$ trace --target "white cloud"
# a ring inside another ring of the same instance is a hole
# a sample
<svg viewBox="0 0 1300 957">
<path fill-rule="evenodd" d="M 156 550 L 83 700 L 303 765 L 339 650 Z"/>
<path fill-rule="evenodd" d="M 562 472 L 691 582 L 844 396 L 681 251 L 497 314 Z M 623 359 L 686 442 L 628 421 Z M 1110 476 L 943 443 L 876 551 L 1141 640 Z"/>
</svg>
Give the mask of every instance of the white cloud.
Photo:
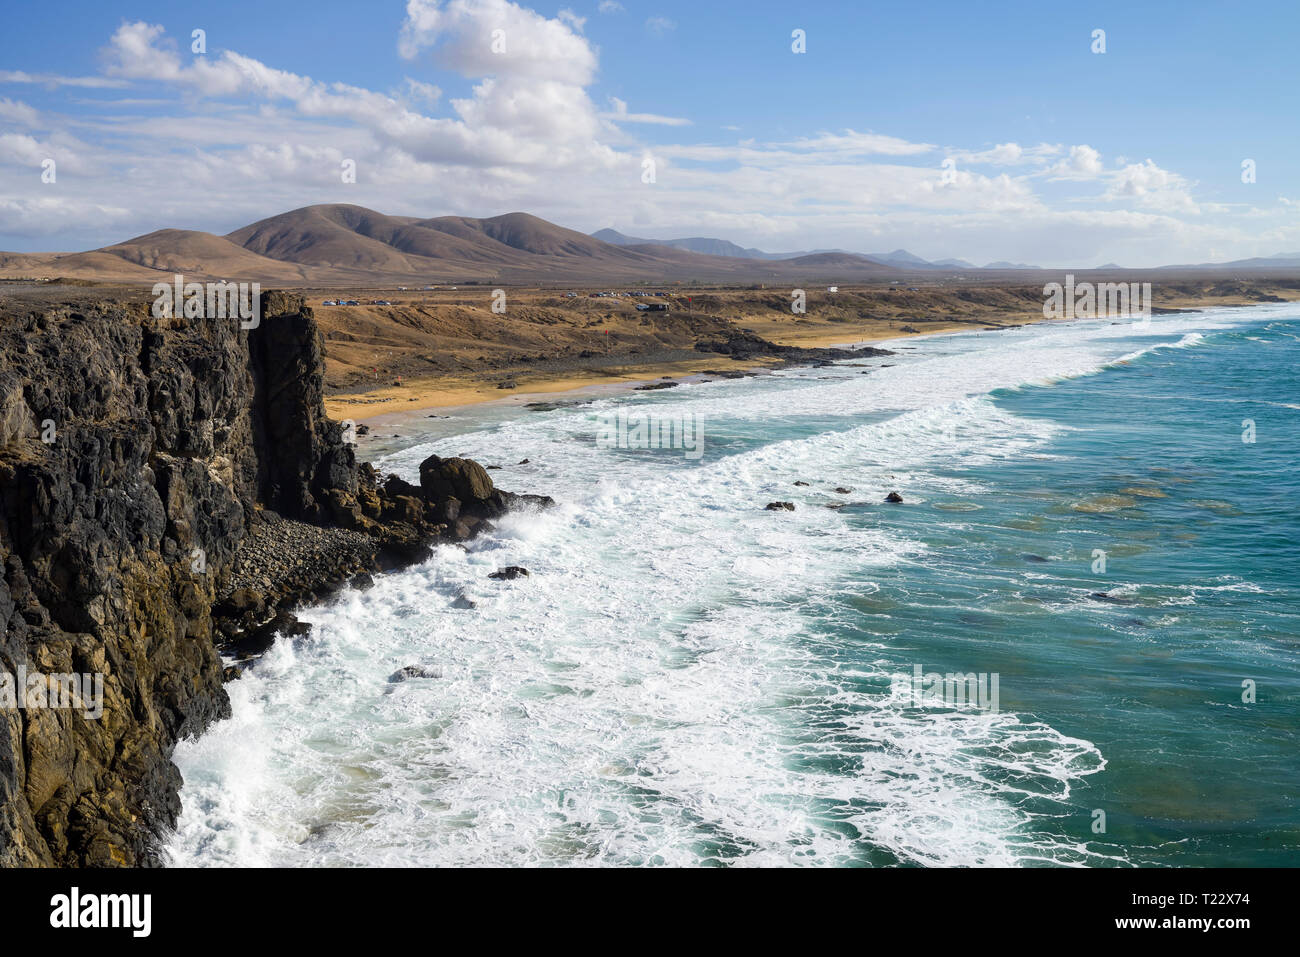
<svg viewBox="0 0 1300 957">
<path fill-rule="evenodd" d="M 657 35 L 661 35 L 672 30 L 676 29 L 676 22 L 668 18 L 660 16 L 649 17 L 645 22 L 646 28 Z"/>
<path fill-rule="evenodd" d="M 561 19 L 550 19 L 507 0 L 408 0 L 398 50 L 404 58 L 412 59 L 428 48 L 434 48 L 436 63 L 470 77 L 505 76 L 562 82 L 582 86 L 590 84 L 596 70 L 597 54 L 587 40 Z M 504 41 L 504 52 L 494 52 L 494 31 L 502 31 L 498 38 Z"/>
<path fill-rule="evenodd" d="M 578 32 L 582 31 L 588 18 L 578 16 L 572 9 L 564 8 L 559 11 L 557 15 L 557 19 L 564 23 L 568 24 L 573 29 Z"/>
<path fill-rule="evenodd" d="M 985 165 L 1008 166 L 1040 164 L 1061 152 L 1062 146 L 1042 143 L 1031 147 L 1025 147 L 1010 141 L 982 151 L 953 151 L 949 154 L 958 162 L 967 165 Z"/>
<path fill-rule="evenodd" d="M 73 77 L 54 74 L 32 74 L 21 71 L 0 71 L 0 83 L 27 84 L 36 84 L 54 88 L 63 86 L 87 88 L 120 88 L 128 85 L 123 81 L 100 77 Z"/>
<path fill-rule="evenodd" d="M 1189 191 L 1190 184 L 1184 177 L 1159 167 L 1150 158 L 1141 163 L 1129 164 L 1110 175 L 1110 183 L 1104 198 L 1112 200 L 1133 202 L 1145 207 L 1170 211 L 1178 211 L 1196 214 L 1199 210 Z"/>
<path fill-rule="evenodd" d="M 821 133 L 814 137 L 774 144 L 779 147 L 786 147 L 797 150 L 814 151 L 825 154 L 877 155 L 892 155 L 897 156 L 924 153 L 935 149 L 934 145 L 910 142 L 896 137 L 872 133 L 859 133 L 849 128 L 837 134 Z"/>
<path fill-rule="evenodd" d="M 623 123 L 638 123 L 671 126 L 687 126 L 692 124 L 689 119 L 673 117 L 644 113 L 629 113 L 626 101 L 610 95 L 609 99 L 614 108 L 613 111 L 600 114 L 600 119 Z"/>
<path fill-rule="evenodd" d="M 616 0 L 600 0 L 598 7 L 598 12 L 602 14 L 609 14 L 621 12 L 625 12 L 625 7 Z"/>
<path fill-rule="evenodd" d="M 577 15 L 546 17 L 506 0 L 410 0 L 398 44 L 412 74 L 389 94 L 289 72 L 231 50 L 191 59 L 156 24 L 124 23 L 106 49 L 104 85 L 134 87 L 162 99 L 101 102 L 61 122 L 77 132 L 40 138 L 14 130 L 0 136 L 0 172 L 0 247 L 14 235 L 56 238 L 32 244 L 45 248 L 85 248 L 171 224 L 223 232 L 267 215 L 315 202 L 353 202 L 390 213 L 488 215 L 519 208 L 586 231 L 602 227 L 713 235 L 773 250 L 836 246 L 857 249 L 904 246 L 924 256 L 1062 263 L 1201 261 L 1200 248 L 1268 243 L 1259 253 L 1300 247 L 1293 202 L 1281 198 L 1271 210 L 1229 211 L 1212 224 L 1192 199 L 1192 182 L 1151 162 L 1106 165 L 1093 147 L 1001 142 L 943 146 L 874 132 L 801 130 L 768 140 L 733 136 L 667 143 L 663 129 L 651 145 L 636 138 L 636 126 L 685 127 L 689 119 L 637 111 L 595 85 L 599 58 Z M 424 55 L 470 79 L 469 89 L 449 98 L 420 76 Z M 49 155 L 59 160 L 58 193 L 39 185 L 39 162 Z M 651 150 L 658 163 L 656 184 L 641 183 L 641 157 Z M 0 99 L 0 116 L 33 118 L 26 104 Z M 937 155 L 957 158 L 956 182 L 942 183 Z M 357 161 L 358 182 L 345 186 L 338 175 L 343 158 Z M 506 53 L 492 53 L 492 30 L 505 30 Z M 137 115 L 122 109 L 133 102 L 151 107 Z"/>
<path fill-rule="evenodd" d="M 0 97 L 0 119 L 27 127 L 34 127 L 39 123 L 39 117 L 37 111 L 25 103 Z"/>
<path fill-rule="evenodd" d="M 1064 180 L 1090 180 L 1099 178 L 1104 170 L 1100 154 L 1097 150 L 1087 145 L 1070 146 L 1068 157 L 1051 167 L 1049 172 L 1053 178 Z"/>
<path fill-rule="evenodd" d="M 427 105 L 434 105 L 441 99 L 442 93 L 441 89 L 434 85 L 406 77 L 404 81 L 404 94 L 408 102 L 415 103 L 423 103 Z"/>
</svg>

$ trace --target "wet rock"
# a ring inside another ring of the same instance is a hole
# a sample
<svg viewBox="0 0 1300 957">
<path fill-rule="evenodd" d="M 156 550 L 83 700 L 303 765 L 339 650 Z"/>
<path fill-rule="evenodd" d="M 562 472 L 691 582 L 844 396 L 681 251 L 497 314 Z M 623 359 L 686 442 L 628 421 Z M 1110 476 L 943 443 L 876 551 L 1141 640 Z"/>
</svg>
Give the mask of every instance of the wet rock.
<svg viewBox="0 0 1300 957">
<path fill-rule="evenodd" d="M 359 464 L 343 427 L 324 412 L 323 338 L 302 298 L 270 290 L 262 296 L 259 328 L 242 331 L 237 321 L 166 318 L 104 299 L 55 305 L 22 316 L 10 309 L 0 325 L 0 667 L 37 666 L 48 672 L 103 673 L 105 710 L 101 720 L 70 720 L 52 712 L 32 712 L 7 722 L 0 712 L 0 866 L 138 866 L 161 863 L 159 836 L 174 828 L 180 811 L 180 774 L 169 758 L 177 742 L 230 715 L 225 685 L 243 669 L 223 666 L 218 646 L 248 661 L 265 652 L 276 638 L 304 635 L 310 628 L 283 610 L 364 574 L 427 559 L 431 543 L 477 534 L 508 508 L 552 505 L 551 499 L 504 493 L 473 463 L 428 471 L 432 484 L 446 483 L 445 494 L 430 502 L 426 490 Z M 433 512 L 451 497 L 462 503 L 454 529 Z M 54 421 L 58 440 L 48 445 L 28 425 Z"/>
<path fill-rule="evenodd" d="M 768 503 L 765 507 L 766 510 L 777 511 L 783 510 L 788 511 L 794 511 L 795 507 L 794 503 L 786 501 L 776 501 Z"/>
<path fill-rule="evenodd" d="M 386 679 L 390 683 L 399 683 L 410 679 L 441 678 L 441 669 L 430 668 L 414 665 L 410 665 L 397 670 Z"/>
<path fill-rule="evenodd" d="M 843 487 L 838 487 L 834 489 L 835 493 L 845 495 L 849 494 L 853 491 L 851 488 Z"/>
<path fill-rule="evenodd" d="M 1092 592 L 1088 597 L 1098 601 L 1122 605 L 1131 605 L 1136 603 L 1132 599 L 1116 596 L 1103 592 Z"/>
<path fill-rule="evenodd" d="M 488 576 L 490 579 L 503 580 L 513 580 L 522 577 L 529 577 L 529 573 L 527 569 L 521 566 L 515 566 L 511 565 L 492 573 Z"/>
<path fill-rule="evenodd" d="M 898 492 L 892 491 L 886 496 L 884 501 L 888 503 L 892 503 L 896 504 L 903 503 L 903 498 Z"/>
<path fill-rule="evenodd" d="M 488 499 L 494 490 L 494 484 L 484 468 L 473 460 L 456 457 L 444 459 L 434 454 L 422 462 L 419 469 L 421 487 L 427 499 L 438 502 L 454 497 L 462 502 L 478 502 Z"/>
<path fill-rule="evenodd" d="M 799 480 L 792 483 L 796 486 L 800 486 L 805 487 L 809 486 L 810 483 L 805 481 Z"/>
</svg>

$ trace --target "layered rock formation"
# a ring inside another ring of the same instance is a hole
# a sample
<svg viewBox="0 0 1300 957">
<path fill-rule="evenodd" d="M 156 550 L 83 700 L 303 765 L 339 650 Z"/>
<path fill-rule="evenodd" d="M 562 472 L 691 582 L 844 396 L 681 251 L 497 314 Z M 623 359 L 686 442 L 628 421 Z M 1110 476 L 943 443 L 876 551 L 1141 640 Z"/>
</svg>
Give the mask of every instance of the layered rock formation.
<svg viewBox="0 0 1300 957">
<path fill-rule="evenodd" d="M 243 332 L 237 321 L 151 317 L 143 307 L 103 302 L 0 318 L 0 670 L 9 673 L 95 673 L 104 675 L 103 716 L 93 721 L 78 710 L 0 708 L 0 865 L 145 865 L 157 863 L 157 836 L 177 820 L 180 777 L 169 759 L 174 743 L 230 713 L 217 644 L 236 642 L 297 599 L 314 597 L 361 569 L 391 567 L 422 556 L 432 540 L 466 538 L 520 499 L 478 482 L 477 465 L 428 466 L 432 487 L 417 488 L 359 465 L 341 427 L 324 414 L 322 340 L 309 310 L 296 296 L 263 295 L 260 327 Z M 313 564 L 289 545 L 295 529 L 310 529 L 332 542 L 346 540 L 345 550 L 312 549 Z M 274 569 L 260 565 L 250 544 L 258 540 L 281 561 Z"/>
</svg>

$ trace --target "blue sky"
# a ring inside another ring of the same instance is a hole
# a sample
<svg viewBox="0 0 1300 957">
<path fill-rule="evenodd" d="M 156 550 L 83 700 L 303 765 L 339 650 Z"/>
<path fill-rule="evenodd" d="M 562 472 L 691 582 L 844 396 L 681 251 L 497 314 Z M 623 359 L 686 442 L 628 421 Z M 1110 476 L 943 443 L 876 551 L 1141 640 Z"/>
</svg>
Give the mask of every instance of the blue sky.
<svg viewBox="0 0 1300 957">
<path fill-rule="evenodd" d="M 489 0 L 301 4 L 230 2 L 51 3 L 11 5 L 0 41 L 0 250 L 88 249 L 169 225 L 221 233 L 285 209 L 320 202 L 350 202 L 402 215 L 490 215 L 521 209 L 586 232 L 606 226 L 653 239 L 704 234 L 776 251 L 836 247 L 875 252 L 905 247 L 923 256 L 1070 266 L 1199 262 L 1300 250 L 1300 69 L 1293 51 L 1300 19 L 1295 2 L 1230 3 L 689 3 L 672 0 L 531 4 Z M 206 31 L 206 53 L 191 52 L 191 30 Z M 790 49 L 795 28 L 806 33 L 806 54 Z M 1096 29 L 1105 30 L 1106 53 L 1092 52 Z M 1255 160 L 1256 182 L 1241 181 L 1246 159 Z M 344 183 L 340 168 L 354 161 L 357 181 Z M 55 182 L 42 182 L 43 164 L 53 159 Z"/>
</svg>

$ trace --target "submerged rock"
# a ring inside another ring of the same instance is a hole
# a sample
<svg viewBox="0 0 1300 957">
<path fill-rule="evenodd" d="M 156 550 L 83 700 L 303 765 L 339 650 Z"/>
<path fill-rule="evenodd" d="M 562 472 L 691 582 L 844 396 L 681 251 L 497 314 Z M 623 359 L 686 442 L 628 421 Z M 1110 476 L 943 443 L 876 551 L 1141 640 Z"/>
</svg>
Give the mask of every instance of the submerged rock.
<svg viewBox="0 0 1300 957">
<path fill-rule="evenodd" d="M 790 511 L 794 511 L 795 507 L 794 503 L 786 501 L 777 501 L 768 503 L 765 507 L 766 510 L 777 511 L 783 510 Z"/>
<path fill-rule="evenodd" d="M 1116 596 L 1103 592 L 1094 592 L 1089 594 L 1089 598 L 1114 604 L 1127 605 L 1135 604 L 1133 599 Z"/>
<path fill-rule="evenodd" d="M 512 565 L 498 570 L 487 576 L 491 579 L 502 580 L 513 580 L 522 577 L 529 577 L 530 573 L 525 567 Z"/>
<path fill-rule="evenodd" d="M 387 679 L 389 683 L 398 683 L 415 678 L 441 678 L 441 670 L 428 668 L 422 666 L 410 665 L 402 668 L 392 674 Z"/>
<path fill-rule="evenodd" d="M 892 503 L 896 504 L 903 503 L 903 498 L 897 491 L 890 492 L 885 498 L 884 501 L 888 503 Z"/>
</svg>

